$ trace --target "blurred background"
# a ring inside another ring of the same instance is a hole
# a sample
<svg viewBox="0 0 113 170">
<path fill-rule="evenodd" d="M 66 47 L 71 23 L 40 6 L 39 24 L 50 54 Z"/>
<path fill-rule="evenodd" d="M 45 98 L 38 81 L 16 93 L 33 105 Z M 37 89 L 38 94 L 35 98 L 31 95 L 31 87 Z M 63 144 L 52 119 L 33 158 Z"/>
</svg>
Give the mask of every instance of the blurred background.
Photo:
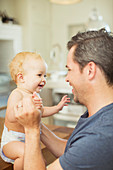
<svg viewBox="0 0 113 170">
<path fill-rule="evenodd" d="M 11 91 L 15 88 L 15 84 L 12 82 L 9 74 L 8 65 L 11 60 L 18 52 L 25 51 L 33 51 L 41 54 L 41 55 L 46 61 L 48 65 L 48 77 L 47 84 L 40 94 L 43 99 L 44 105 L 49 106 L 53 105 L 58 103 L 61 98 L 64 94 L 68 94 L 71 99 L 71 102 L 69 106 L 64 108 L 60 113 L 53 116 L 49 118 L 44 118 L 43 121 L 48 124 L 54 124 L 67 126 L 71 127 L 75 126 L 75 122 L 77 122 L 79 117 L 86 109 L 85 107 L 79 104 L 74 104 L 73 100 L 73 96 L 70 87 L 65 82 L 65 78 L 66 72 L 65 68 L 67 53 L 66 45 L 68 40 L 79 31 L 89 30 L 93 29 L 93 30 L 105 27 L 107 31 L 113 31 L 113 0 L 77 0 L 80 2 L 75 2 L 75 0 L 55 0 L 51 0 L 54 2 L 50 2 L 50 0 L 0 0 L 0 106 L 3 110 L 0 111 L 0 117 L 4 117 L 7 103 L 7 99 Z M 67 4 L 60 4 L 65 3 Z"/>
</svg>

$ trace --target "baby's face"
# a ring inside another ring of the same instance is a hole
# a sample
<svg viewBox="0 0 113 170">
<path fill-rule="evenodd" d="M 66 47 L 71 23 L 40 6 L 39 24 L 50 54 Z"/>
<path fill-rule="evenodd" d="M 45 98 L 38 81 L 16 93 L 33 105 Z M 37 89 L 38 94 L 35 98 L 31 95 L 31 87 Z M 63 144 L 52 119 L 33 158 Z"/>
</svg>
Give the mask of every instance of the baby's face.
<svg viewBox="0 0 113 170">
<path fill-rule="evenodd" d="M 35 59 L 27 61 L 26 65 L 24 65 L 24 68 L 25 72 L 23 76 L 24 80 L 24 88 L 26 88 L 26 90 L 27 90 L 33 93 L 33 92 L 37 91 L 35 92 L 39 93 L 45 85 L 46 83 L 46 75 L 47 67 L 46 63 L 43 60 L 39 59 Z"/>
</svg>

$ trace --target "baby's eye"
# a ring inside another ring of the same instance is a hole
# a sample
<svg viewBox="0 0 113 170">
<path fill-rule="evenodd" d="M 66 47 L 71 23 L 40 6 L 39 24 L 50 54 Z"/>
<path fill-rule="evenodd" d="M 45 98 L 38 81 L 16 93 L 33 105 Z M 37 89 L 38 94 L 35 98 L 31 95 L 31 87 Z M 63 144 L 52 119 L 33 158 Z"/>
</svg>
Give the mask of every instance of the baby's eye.
<svg viewBox="0 0 113 170">
<path fill-rule="evenodd" d="M 47 75 L 44 75 L 44 77 L 47 77 Z"/>
<path fill-rule="evenodd" d="M 37 76 L 41 77 L 43 75 L 41 74 L 37 74 Z"/>
</svg>

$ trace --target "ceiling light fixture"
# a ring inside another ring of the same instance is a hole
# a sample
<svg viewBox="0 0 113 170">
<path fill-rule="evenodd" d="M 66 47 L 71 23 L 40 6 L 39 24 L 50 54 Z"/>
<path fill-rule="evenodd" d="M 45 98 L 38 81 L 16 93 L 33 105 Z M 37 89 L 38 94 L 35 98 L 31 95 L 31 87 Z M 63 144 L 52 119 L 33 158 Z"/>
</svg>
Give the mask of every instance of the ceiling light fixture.
<svg viewBox="0 0 113 170">
<path fill-rule="evenodd" d="M 61 5 L 65 5 L 77 3 L 81 1 L 82 0 L 50 0 L 51 3 L 60 4 Z"/>
</svg>

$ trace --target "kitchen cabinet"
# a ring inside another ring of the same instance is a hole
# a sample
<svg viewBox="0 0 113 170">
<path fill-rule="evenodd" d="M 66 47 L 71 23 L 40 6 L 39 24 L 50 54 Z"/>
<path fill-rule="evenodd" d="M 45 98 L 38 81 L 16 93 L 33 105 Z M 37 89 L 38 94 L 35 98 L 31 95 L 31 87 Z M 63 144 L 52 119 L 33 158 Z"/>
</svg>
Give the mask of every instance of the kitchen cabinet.
<svg viewBox="0 0 113 170">
<path fill-rule="evenodd" d="M 22 51 L 22 27 L 20 25 L 8 24 L 0 24 L 0 72 L 3 73 L 9 73 L 9 68 L 8 66 L 13 57 L 19 52 Z"/>
</svg>

